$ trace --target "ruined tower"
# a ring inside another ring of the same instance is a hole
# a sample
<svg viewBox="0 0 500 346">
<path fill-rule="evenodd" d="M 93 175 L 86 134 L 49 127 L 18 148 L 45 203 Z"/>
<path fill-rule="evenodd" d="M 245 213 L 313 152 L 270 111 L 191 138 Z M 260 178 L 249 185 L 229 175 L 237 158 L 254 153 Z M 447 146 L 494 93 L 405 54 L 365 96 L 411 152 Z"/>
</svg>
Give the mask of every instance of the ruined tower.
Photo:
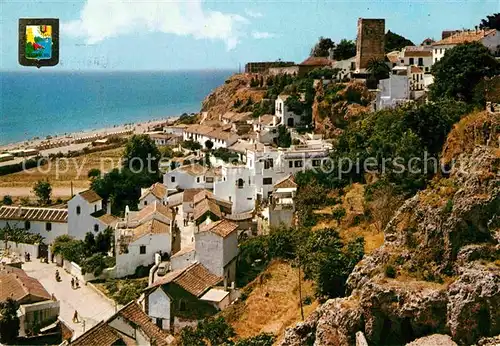
<svg viewBox="0 0 500 346">
<path fill-rule="evenodd" d="M 357 50 L 356 57 L 356 70 L 359 71 L 367 68 L 368 64 L 371 59 L 380 60 L 385 58 L 384 41 L 385 43 L 385 19 L 369 19 L 359 18 L 357 26 L 357 37 L 356 46 Z"/>
</svg>

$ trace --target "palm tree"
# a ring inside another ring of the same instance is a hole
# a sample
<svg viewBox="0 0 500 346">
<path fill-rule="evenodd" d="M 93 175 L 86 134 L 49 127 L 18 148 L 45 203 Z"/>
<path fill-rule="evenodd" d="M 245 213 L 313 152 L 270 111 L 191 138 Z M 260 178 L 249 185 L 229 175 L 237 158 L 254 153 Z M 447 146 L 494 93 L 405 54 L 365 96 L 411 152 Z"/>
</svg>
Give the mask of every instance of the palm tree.
<svg viewBox="0 0 500 346">
<path fill-rule="evenodd" d="M 390 71 L 390 67 L 386 64 L 384 60 L 380 59 L 370 59 L 369 63 L 368 61 L 367 71 L 379 81 L 380 79 L 384 79 L 389 77 Z"/>
</svg>

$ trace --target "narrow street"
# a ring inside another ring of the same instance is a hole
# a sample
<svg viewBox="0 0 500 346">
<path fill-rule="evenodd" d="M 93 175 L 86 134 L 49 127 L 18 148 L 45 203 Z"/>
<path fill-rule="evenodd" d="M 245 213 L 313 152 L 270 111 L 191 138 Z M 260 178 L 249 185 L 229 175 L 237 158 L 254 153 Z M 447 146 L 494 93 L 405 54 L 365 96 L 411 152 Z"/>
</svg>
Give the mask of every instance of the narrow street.
<svg viewBox="0 0 500 346">
<path fill-rule="evenodd" d="M 44 287 L 50 294 L 54 294 L 56 299 L 60 301 L 60 318 L 73 329 L 75 338 L 102 320 L 107 319 L 115 313 L 115 306 L 96 292 L 91 288 L 86 286 L 80 281 L 80 289 L 72 289 L 71 284 L 71 276 L 61 268 L 52 263 L 48 264 L 42 263 L 37 259 L 33 261 L 24 263 L 23 268 L 28 275 L 39 280 Z M 72 319 L 75 309 L 78 313 L 79 319 L 79 323 L 73 323 Z M 59 270 L 62 281 L 57 282 L 55 278 L 55 269 Z"/>
</svg>

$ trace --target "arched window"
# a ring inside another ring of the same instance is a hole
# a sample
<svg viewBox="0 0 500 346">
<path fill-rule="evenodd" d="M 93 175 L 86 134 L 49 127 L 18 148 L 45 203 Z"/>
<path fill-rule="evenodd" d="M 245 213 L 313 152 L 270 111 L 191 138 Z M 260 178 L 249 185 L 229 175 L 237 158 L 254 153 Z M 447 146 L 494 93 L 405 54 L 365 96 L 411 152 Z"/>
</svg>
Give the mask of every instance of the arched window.
<svg viewBox="0 0 500 346">
<path fill-rule="evenodd" d="M 76 208 L 76 214 L 79 215 L 81 214 L 81 208 L 82 207 L 78 206 Z"/>
<path fill-rule="evenodd" d="M 30 221 L 26 220 L 28 221 L 25 221 L 25 229 L 28 230 L 29 230 L 31 226 Z"/>
<path fill-rule="evenodd" d="M 94 226 L 94 231 L 97 232 L 99 231 L 99 226 L 100 225 L 96 224 Z"/>
<path fill-rule="evenodd" d="M 238 188 L 243 188 L 244 182 L 245 181 L 241 178 L 240 177 L 237 181 L 237 184 Z"/>
</svg>

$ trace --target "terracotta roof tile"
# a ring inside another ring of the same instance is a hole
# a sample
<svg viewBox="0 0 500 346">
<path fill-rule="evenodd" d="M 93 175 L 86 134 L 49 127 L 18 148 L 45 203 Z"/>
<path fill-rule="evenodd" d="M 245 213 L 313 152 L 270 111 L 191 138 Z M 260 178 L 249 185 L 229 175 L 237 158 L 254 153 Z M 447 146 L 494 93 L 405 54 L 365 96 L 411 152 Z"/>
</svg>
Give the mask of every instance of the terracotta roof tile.
<svg viewBox="0 0 500 346">
<path fill-rule="evenodd" d="M 121 316 L 127 320 L 131 322 L 136 326 L 140 328 L 150 339 L 150 343 L 153 345 L 162 346 L 171 344 L 167 340 L 170 335 L 161 329 L 153 323 L 150 318 L 141 308 L 134 300 L 128 304 L 120 310 L 118 311 L 116 315 Z"/>
<path fill-rule="evenodd" d="M 183 191 L 183 202 L 194 202 L 194 196 L 200 192 L 205 190 L 203 189 L 187 189 Z"/>
<path fill-rule="evenodd" d="M 497 35 L 497 29 L 489 29 L 491 30 L 466 31 L 462 31 L 454 34 L 448 37 L 437 42 L 433 43 L 433 46 L 448 45 L 453 45 L 462 44 L 468 42 L 472 42 L 479 41 L 488 36 L 493 35 L 491 36 Z"/>
<path fill-rule="evenodd" d="M 146 235 L 153 234 L 165 234 L 170 232 L 170 226 L 167 224 L 157 220 L 153 219 L 142 224 L 132 230 L 133 234 L 131 242 L 135 241 L 141 238 Z"/>
<path fill-rule="evenodd" d="M 186 128 L 185 129 L 184 131 L 188 133 L 200 134 L 201 135 L 206 135 L 211 132 L 215 130 L 215 128 L 210 126 L 195 124 L 196 125 L 192 125 Z"/>
<path fill-rule="evenodd" d="M 85 191 L 81 192 L 78 194 L 88 202 L 91 203 L 93 203 L 103 199 L 94 191 L 92 190 L 87 190 Z"/>
<path fill-rule="evenodd" d="M 423 70 L 419 67 L 415 66 L 411 66 L 411 70 L 410 68 L 411 73 L 423 73 Z"/>
<path fill-rule="evenodd" d="M 97 345 L 102 346 L 113 346 L 118 341 L 122 340 L 119 334 L 116 330 L 109 326 L 107 322 L 101 321 L 96 325 L 70 343 L 70 345 L 77 346 L 93 346 Z"/>
<path fill-rule="evenodd" d="M 32 302 L 36 301 L 51 300 L 51 296 L 45 289 L 37 279 L 30 277 L 21 269 L 13 269 L 9 266 L 2 266 L 0 273 L 0 301 L 4 301 L 9 297 L 17 301 L 20 301 L 29 296 Z"/>
<path fill-rule="evenodd" d="M 138 212 L 135 218 L 139 221 L 143 220 L 144 219 L 152 214 L 158 213 L 170 220 L 174 220 L 174 214 L 171 208 L 168 207 L 160 203 L 154 203 L 147 206 Z"/>
<path fill-rule="evenodd" d="M 207 168 L 195 163 L 192 164 L 186 165 L 185 165 L 178 168 L 177 169 L 187 173 L 193 176 L 198 176 L 206 174 Z"/>
<path fill-rule="evenodd" d="M 290 175 L 290 176 L 284 178 L 277 182 L 274 186 L 275 189 L 282 188 L 297 188 L 298 185 L 294 182 L 293 176 Z"/>
<path fill-rule="evenodd" d="M 200 202 L 196 204 L 194 208 L 193 215 L 194 220 L 197 220 L 208 212 L 212 213 L 220 219 L 222 215 L 220 208 L 213 200 L 209 199 L 205 199 Z"/>
<path fill-rule="evenodd" d="M 308 58 L 299 64 L 299 65 L 316 66 L 330 66 L 332 63 L 332 61 L 325 57 L 310 57 Z"/>
<path fill-rule="evenodd" d="M 140 199 L 142 199 L 148 195 L 150 193 L 157 198 L 161 200 L 167 195 L 167 190 L 166 186 L 160 183 L 155 183 L 149 188 L 145 192 L 141 197 Z"/>
<path fill-rule="evenodd" d="M 224 219 L 219 221 L 212 222 L 208 224 L 204 224 L 200 225 L 200 232 L 210 232 L 224 238 L 228 236 L 238 229 L 238 224 L 228 220 Z"/>
<path fill-rule="evenodd" d="M 66 223 L 68 219 L 68 209 L 41 208 L 27 207 L 5 206 L 1 206 L 0 209 L 0 219 L 5 220 L 17 220 L 36 221 L 55 222 L 62 223 Z"/>
<path fill-rule="evenodd" d="M 407 57 L 432 57 L 432 49 L 431 47 L 419 46 L 408 46 L 404 48 L 404 56 Z"/>
</svg>

